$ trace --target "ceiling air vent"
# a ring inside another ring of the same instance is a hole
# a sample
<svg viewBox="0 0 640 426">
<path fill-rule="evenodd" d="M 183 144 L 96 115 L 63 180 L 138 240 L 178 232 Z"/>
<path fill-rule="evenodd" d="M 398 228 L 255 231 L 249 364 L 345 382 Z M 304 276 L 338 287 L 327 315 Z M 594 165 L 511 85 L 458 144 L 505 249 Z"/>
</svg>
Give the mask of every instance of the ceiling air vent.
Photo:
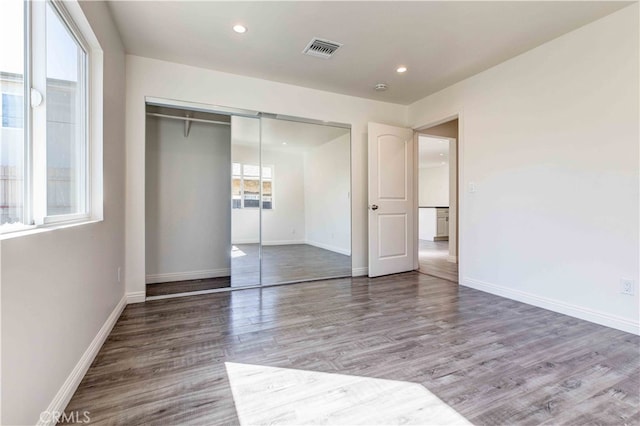
<svg viewBox="0 0 640 426">
<path fill-rule="evenodd" d="M 325 59 L 329 59 L 335 52 L 338 49 L 342 46 L 342 44 L 331 41 L 318 38 L 313 38 L 310 42 L 305 48 L 302 53 L 308 55 Z"/>
</svg>

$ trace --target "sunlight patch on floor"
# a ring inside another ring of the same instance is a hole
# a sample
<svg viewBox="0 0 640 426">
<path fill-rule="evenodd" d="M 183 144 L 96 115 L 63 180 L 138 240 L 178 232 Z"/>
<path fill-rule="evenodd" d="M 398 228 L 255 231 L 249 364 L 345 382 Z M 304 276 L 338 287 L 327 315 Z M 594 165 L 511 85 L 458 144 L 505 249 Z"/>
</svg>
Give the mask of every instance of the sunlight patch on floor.
<svg viewBox="0 0 640 426">
<path fill-rule="evenodd" d="M 232 246 L 231 257 L 234 258 L 245 256 L 246 256 L 246 253 L 241 250 L 237 247 L 236 246 Z"/>
<path fill-rule="evenodd" d="M 415 425 L 471 425 L 466 419 L 420 384 L 406 382 L 355 376 L 234 363 L 225 363 L 238 417 L 242 425 L 274 424 L 283 425 L 394 425 L 398 424 Z"/>
</svg>

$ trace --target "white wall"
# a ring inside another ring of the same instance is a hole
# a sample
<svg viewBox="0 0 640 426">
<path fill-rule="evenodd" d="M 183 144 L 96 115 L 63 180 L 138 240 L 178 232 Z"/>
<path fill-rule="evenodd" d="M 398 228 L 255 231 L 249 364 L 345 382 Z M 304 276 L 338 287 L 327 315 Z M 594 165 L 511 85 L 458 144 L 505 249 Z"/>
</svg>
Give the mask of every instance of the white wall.
<svg viewBox="0 0 640 426">
<path fill-rule="evenodd" d="M 230 275 L 230 235 L 231 217 L 230 208 L 231 186 L 231 137 L 230 126 L 192 122 L 188 137 L 184 137 L 184 121 L 147 117 L 146 136 L 146 273 L 148 282 L 160 282 Z"/>
<path fill-rule="evenodd" d="M 439 166 L 431 167 L 424 167 L 419 169 L 419 205 L 429 207 L 449 207 L 449 164 Z"/>
<path fill-rule="evenodd" d="M 419 208 L 418 213 L 418 224 L 419 229 L 418 236 L 420 240 L 434 241 L 434 238 L 437 234 L 437 209 L 433 208 Z"/>
<path fill-rule="evenodd" d="M 144 239 L 144 182 L 145 96 L 150 96 L 242 108 L 329 121 L 348 123 L 352 125 L 352 176 L 353 266 L 361 273 L 367 265 L 367 122 L 374 121 L 404 126 L 408 107 L 310 89 L 141 57 L 127 56 L 127 94 L 126 117 L 127 172 L 126 271 L 127 291 L 144 291 L 145 244 Z"/>
<path fill-rule="evenodd" d="M 346 134 L 331 141 L 305 152 L 304 161 L 304 175 L 306 238 L 307 243 L 319 247 L 347 255 L 351 255 L 351 233 L 350 166 L 350 134 Z"/>
<path fill-rule="evenodd" d="M 264 245 L 293 244 L 303 244 L 305 240 L 305 205 L 303 159 L 303 153 L 283 150 L 274 151 L 263 146 L 262 155 L 262 165 L 273 167 L 273 209 L 262 209 L 262 237 Z M 260 221 L 258 209 L 233 209 L 232 216 L 232 240 L 234 244 L 249 243 L 257 243 L 259 239 L 259 227 Z M 233 144 L 232 149 L 233 162 L 257 164 L 258 149 L 246 146 L 240 146 Z"/>
<path fill-rule="evenodd" d="M 273 150 L 263 147 L 262 154 L 262 161 L 264 166 L 273 165 L 273 210 L 263 210 L 262 217 L 263 221 L 262 234 L 263 244 L 267 245 L 274 244 L 290 244 L 305 243 L 305 203 L 303 155 L 299 152 L 290 152 L 283 150 Z"/>
<path fill-rule="evenodd" d="M 418 128 L 460 113 L 459 158 L 463 179 L 460 184 L 460 277 L 463 284 L 637 333 L 639 310 L 638 298 L 620 294 L 620 277 L 627 277 L 639 282 L 638 193 L 639 124 L 638 77 L 639 70 L 638 7 L 637 3 L 415 103 L 409 106 L 409 124 Z M 466 191 L 469 182 L 476 182 L 477 193 Z"/>
<path fill-rule="evenodd" d="M 2 240 L 2 295 L 2 424 L 36 424 L 41 412 L 47 408 L 124 294 L 123 284 L 117 282 L 117 268 L 124 265 L 124 244 L 125 160 L 124 129 L 125 64 L 124 49 L 104 2 L 88 2 L 80 4 L 100 43 L 104 53 L 103 157 L 104 165 L 104 221 Z"/>
</svg>

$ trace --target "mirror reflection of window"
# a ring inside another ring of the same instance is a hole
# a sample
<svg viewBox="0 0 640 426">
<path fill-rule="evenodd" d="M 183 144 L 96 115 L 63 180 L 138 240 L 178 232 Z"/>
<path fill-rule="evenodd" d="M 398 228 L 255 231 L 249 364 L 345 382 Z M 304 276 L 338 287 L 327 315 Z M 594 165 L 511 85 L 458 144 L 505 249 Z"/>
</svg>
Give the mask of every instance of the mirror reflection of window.
<svg viewBox="0 0 640 426">
<path fill-rule="evenodd" d="M 249 164 L 232 163 L 232 208 L 236 209 L 251 208 L 259 208 L 260 204 L 260 166 Z M 272 182 L 273 176 L 273 167 L 269 166 L 264 166 L 262 170 L 263 209 L 273 209 L 273 186 Z"/>
<path fill-rule="evenodd" d="M 272 194 L 272 183 L 271 181 L 263 180 L 263 209 L 272 209 L 273 207 Z"/>
<path fill-rule="evenodd" d="M 241 179 L 239 178 L 233 177 L 232 182 L 232 208 L 236 209 L 241 208 L 242 202 Z"/>
<path fill-rule="evenodd" d="M 259 198 L 260 194 L 259 183 L 259 178 L 251 177 L 244 176 L 243 180 L 244 186 L 244 198 L 243 196 L 244 203 L 243 208 L 259 208 Z"/>
</svg>

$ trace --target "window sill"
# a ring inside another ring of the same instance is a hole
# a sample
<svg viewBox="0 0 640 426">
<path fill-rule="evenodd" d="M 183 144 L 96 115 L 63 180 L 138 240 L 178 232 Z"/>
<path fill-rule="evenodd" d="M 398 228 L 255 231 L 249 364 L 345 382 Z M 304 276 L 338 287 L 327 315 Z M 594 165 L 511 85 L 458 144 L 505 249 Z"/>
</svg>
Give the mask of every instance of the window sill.
<svg viewBox="0 0 640 426">
<path fill-rule="evenodd" d="M 91 218 L 70 222 L 61 222 L 48 224 L 37 226 L 33 225 L 21 227 L 18 229 L 7 231 L 0 235 L 0 241 L 29 236 L 46 232 L 91 224 L 102 222 L 104 220 Z"/>
</svg>

